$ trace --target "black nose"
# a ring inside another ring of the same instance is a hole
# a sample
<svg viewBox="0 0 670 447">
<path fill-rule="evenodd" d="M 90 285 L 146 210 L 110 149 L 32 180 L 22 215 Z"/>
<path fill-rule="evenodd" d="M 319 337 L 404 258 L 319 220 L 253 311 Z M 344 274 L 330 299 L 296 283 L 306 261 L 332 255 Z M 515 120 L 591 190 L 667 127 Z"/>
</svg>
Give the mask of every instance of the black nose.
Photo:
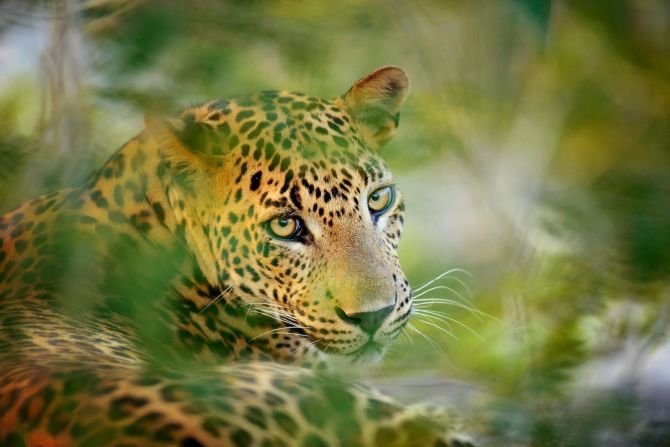
<svg viewBox="0 0 670 447">
<path fill-rule="evenodd" d="M 335 309 L 338 316 L 345 322 L 359 326 L 365 332 L 370 335 L 374 334 L 381 325 L 386 317 L 391 313 L 395 305 L 391 305 L 375 311 L 346 314 L 341 308 L 337 307 Z"/>
</svg>

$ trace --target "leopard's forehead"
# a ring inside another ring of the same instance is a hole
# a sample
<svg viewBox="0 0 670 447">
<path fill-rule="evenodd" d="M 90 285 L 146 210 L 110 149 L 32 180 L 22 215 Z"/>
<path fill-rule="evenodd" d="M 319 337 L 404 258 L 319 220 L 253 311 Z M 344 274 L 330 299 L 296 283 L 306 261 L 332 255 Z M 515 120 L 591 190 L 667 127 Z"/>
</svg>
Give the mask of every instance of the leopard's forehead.
<svg viewBox="0 0 670 447">
<path fill-rule="evenodd" d="M 322 176 L 341 177 L 357 171 L 364 179 L 384 178 L 388 170 L 377 153 L 368 147 L 360 137 L 349 113 L 335 103 L 300 93 L 283 91 L 267 91 L 258 94 L 212 101 L 184 110 L 180 116 L 184 123 L 181 135 L 186 145 L 210 156 L 222 156 L 237 150 L 252 163 L 266 161 L 269 173 L 274 171 L 289 172 L 299 178 L 304 177 L 307 171 L 320 171 Z"/>
</svg>

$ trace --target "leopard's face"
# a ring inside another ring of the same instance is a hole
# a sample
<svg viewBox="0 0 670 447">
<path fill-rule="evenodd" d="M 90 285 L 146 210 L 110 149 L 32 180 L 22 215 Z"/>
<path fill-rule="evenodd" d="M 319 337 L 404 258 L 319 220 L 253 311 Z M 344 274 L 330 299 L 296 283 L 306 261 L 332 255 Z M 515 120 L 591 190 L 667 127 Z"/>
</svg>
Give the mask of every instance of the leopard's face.
<svg viewBox="0 0 670 447">
<path fill-rule="evenodd" d="M 228 299 L 256 314 L 277 320 L 296 338 L 294 345 L 358 359 L 378 356 L 403 328 L 411 311 L 411 292 L 396 255 L 402 228 L 403 199 L 376 148 L 388 139 L 397 125 L 397 114 L 407 92 L 407 79 L 401 70 L 388 66 L 359 81 L 345 96 L 330 102 L 295 93 L 267 92 L 255 96 L 209 103 L 185 111 L 177 122 L 161 130 L 175 135 L 172 152 L 165 156 L 166 163 L 180 167 L 186 179 L 173 188 L 174 202 L 184 219 L 186 239 L 209 282 L 218 285 Z M 167 146 L 160 129 L 152 132 L 159 145 Z"/>
</svg>

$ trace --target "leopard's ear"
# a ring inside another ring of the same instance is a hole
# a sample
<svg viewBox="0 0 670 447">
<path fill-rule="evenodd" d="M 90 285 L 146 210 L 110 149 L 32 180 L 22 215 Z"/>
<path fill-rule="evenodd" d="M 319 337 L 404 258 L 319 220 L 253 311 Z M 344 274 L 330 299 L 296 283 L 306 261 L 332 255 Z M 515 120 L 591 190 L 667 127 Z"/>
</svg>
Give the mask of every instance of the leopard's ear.
<svg viewBox="0 0 670 447">
<path fill-rule="evenodd" d="M 364 141 L 373 148 L 380 147 L 393 137 L 399 122 L 399 113 L 406 98 L 409 90 L 409 81 L 405 72 L 401 68 L 394 66 L 386 66 L 376 70 L 359 80 L 350 88 L 348 92 L 336 101 L 349 111 Z"/>
<path fill-rule="evenodd" d="M 188 123 L 178 118 L 164 118 L 147 114 L 145 117 L 145 128 L 148 135 L 155 143 L 159 151 L 166 159 L 171 161 L 176 165 L 182 165 L 186 164 L 197 165 L 206 161 L 203 153 L 204 145 L 201 139 L 193 138 Z"/>
</svg>

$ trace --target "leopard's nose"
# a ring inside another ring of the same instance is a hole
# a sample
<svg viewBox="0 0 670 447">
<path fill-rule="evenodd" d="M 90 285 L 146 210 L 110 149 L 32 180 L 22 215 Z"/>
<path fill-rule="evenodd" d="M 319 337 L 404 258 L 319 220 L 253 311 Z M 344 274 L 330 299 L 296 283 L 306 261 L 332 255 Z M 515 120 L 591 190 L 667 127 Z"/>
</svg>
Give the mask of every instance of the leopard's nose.
<svg viewBox="0 0 670 447">
<path fill-rule="evenodd" d="M 348 314 L 338 306 L 335 310 L 339 318 L 348 323 L 358 326 L 369 335 L 373 335 L 382 324 L 385 319 L 394 309 L 394 304 L 386 307 L 373 311 Z"/>
</svg>

